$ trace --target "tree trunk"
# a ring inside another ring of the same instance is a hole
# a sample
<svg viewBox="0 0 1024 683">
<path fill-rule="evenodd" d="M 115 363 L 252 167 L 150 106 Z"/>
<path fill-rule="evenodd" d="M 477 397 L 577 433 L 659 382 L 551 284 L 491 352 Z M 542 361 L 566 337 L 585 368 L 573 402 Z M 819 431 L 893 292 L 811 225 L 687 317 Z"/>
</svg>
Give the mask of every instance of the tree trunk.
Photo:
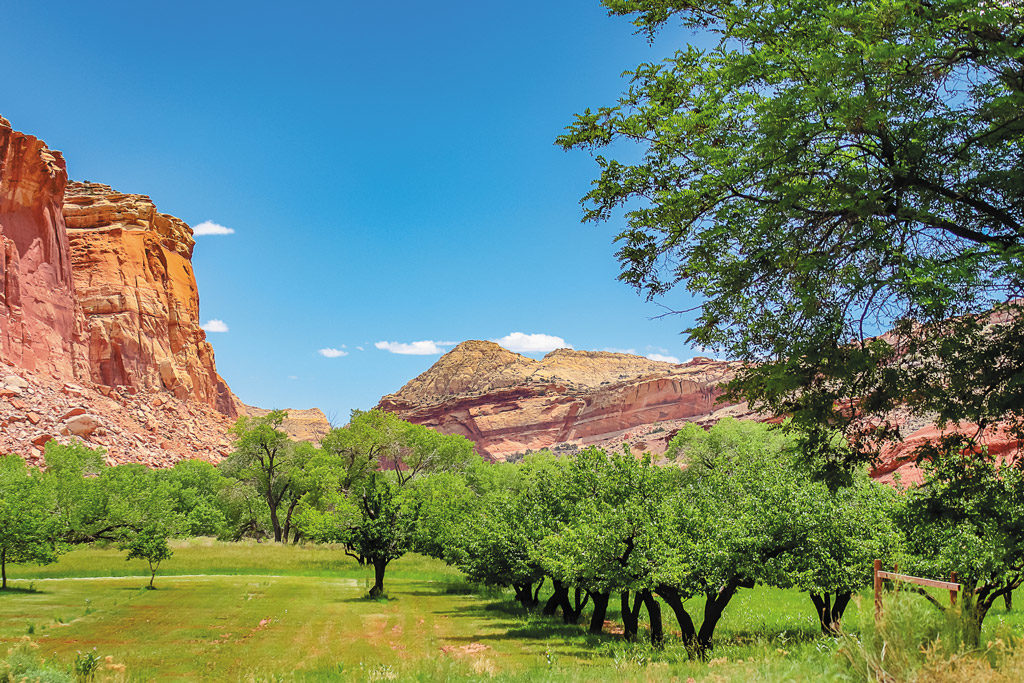
<svg viewBox="0 0 1024 683">
<path fill-rule="evenodd" d="M 651 631 L 651 642 L 654 647 L 662 647 L 664 644 L 664 640 L 662 616 L 660 604 L 649 589 L 645 589 L 642 593 L 642 597 L 643 603 L 647 610 L 649 618 Z"/>
<path fill-rule="evenodd" d="M 823 635 L 834 636 L 839 633 L 843 614 L 853 594 L 848 591 L 836 593 L 834 604 L 830 593 L 817 594 L 809 591 L 810 598 L 815 607 Z"/>
<path fill-rule="evenodd" d="M 293 512 L 298 503 L 298 499 L 294 499 L 290 504 L 287 511 L 285 523 L 283 528 L 281 542 L 286 544 L 290 535 Z"/>
<path fill-rule="evenodd" d="M 713 637 L 715 629 L 725 608 L 740 586 L 736 579 L 727 584 L 716 593 L 707 593 L 706 598 L 703 621 L 697 635 L 697 649 L 696 653 L 698 658 L 705 660 L 713 646 Z"/>
<path fill-rule="evenodd" d="M 6 548 L 5 548 L 0 551 L 0 576 L 2 576 L 2 581 L 0 581 L 0 589 L 7 589 L 6 564 Z"/>
<path fill-rule="evenodd" d="M 594 634 L 598 634 L 602 633 L 607 614 L 607 609 L 610 597 L 610 593 L 597 593 L 591 592 L 590 594 L 594 605 L 594 609 L 590 623 L 589 632 Z"/>
<path fill-rule="evenodd" d="M 379 556 L 372 558 L 375 574 L 375 581 L 374 585 L 369 592 L 369 597 L 374 598 L 384 595 L 384 580 L 386 567 L 388 563 L 388 559 Z"/>
<path fill-rule="evenodd" d="M 149 583 L 149 589 L 154 590 L 154 585 L 155 575 L 158 569 L 151 564 L 150 563 L 151 575 L 151 579 Z"/>
<path fill-rule="evenodd" d="M 567 624 L 578 624 L 582 612 L 591 597 L 580 588 L 576 587 L 574 593 L 574 599 L 570 601 L 567 591 L 564 597 L 563 606 L 563 621 Z"/>
<path fill-rule="evenodd" d="M 268 496 L 267 500 L 270 511 L 270 517 L 274 531 L 275 541 L 277 542 L 281 542 L 282 536 L 282 528 L 278 516 L 277 510 L 271 499 Z"/>
<path fill-rule="evenodd" d="M 553 583 L 553 593 L 546 602 L 542 612 L 546 616 L 551 616 L 555 614 L 559 608 L 563 608 L 563 616 L 565 613 L 565 608 L 568 602 L 568 587 L 558 580 L 554 578 Z"/>
<path fill-rule="evenodd" d="M 1004 594 L 1004 602 L 1007 613 L 1008 612 L 1012 611 L 1013 607 L 1012 603 L 1013 599 L 1012 590 Z"/>
<path fill-rule="evenodd" d="M 629 591 L 625 591 L 620 594 L 621 616 L 623 622 L 624 634 L 624 638 L 628 641 L 635 641 L 638 633 L 638 615 L 641 602 L 639 594 L 635 600 L 635 606 L 631 606 L 631 596 Z"/>
<path fill-rule="evenodd" d="M 525 608 L 531 608 L 536 606 L 537 600 L 533 597 L 532 588 L 532 583 L 528 582 L 526 583 L 512 584 L 516 599 Z"/>
<path fill-rule="evenodd" d="M 692 656 L 696 656 L 697 649 L 697 635 L 693 620 L 686 610 L 677 588 L 670 586 L 658 586 L 655 592 L 661 597 L 672 610 L 680 627 L 681 637 L 688 653 Z"/>
</svg>

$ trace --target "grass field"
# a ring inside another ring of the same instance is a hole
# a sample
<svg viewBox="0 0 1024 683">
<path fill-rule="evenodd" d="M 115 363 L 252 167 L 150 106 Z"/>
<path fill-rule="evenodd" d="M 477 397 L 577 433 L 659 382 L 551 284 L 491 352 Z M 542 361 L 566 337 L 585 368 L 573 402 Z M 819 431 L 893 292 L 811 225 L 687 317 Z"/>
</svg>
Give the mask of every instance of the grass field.
<svg viewBox="0 0 1024 683">
<path fill-rule="evenodd" d="M 643 644 L 627 644 L 615 635 L 593 636 L 553 619 L 523 613 L 504 593 L 476 590 L 444 564 L 411 554 L 389 567 L 386 600 L 365 599 L 373 574 L 334 548 L 319 546 L 289 547 L 256 543 L 226 544 L 199 539 L 175 543 L 175 556 L 162 567 L 154 591 L 144 590 L 148 576 L 143 562 L 127 562 L 114 549 L 86 548 L 67 554 L 55 566 L 10 568 L 11 590 L 0 594 L 0 638 L 9 648 L 29 639 L 39 656 L 68 670 L 79 652 L 93 652 L 105 659 L 98 680 L 436 680 L 469 678 L 507 680 L 863 680 L 838 652 L 843 643 L 820 637 L 807 595 L 763 587 L 741 592 L 725 613 L 711 663 L 688 662 L 683 647 L 672 642 L 660 653 Z M 1022 632 L 1024 618 L 998 607 L 986 621 L 986 637 Z M 846 622 L 855 625 L 864 621 L 862 606 L 851 605 Z"/>
</svg>

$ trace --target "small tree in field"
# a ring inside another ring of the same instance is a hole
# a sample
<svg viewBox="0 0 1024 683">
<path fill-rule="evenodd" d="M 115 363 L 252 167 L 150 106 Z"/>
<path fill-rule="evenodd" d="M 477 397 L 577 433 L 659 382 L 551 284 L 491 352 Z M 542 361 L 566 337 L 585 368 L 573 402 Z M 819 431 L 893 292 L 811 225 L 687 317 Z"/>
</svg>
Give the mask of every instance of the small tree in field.
<svg viewBox="0 0 1024 683">
<path fill-rule="evenodd" d="M 539 553 L 544 569 L 559 583 L 576 588 L 576 600 L 570 601 L 567 591 L 561 597 L 566 622 L 575 623 L 585 601 L 579 598 L 579 591 L 584 589 L 594 605 L 590 627 L 591 633 L 601 633 L 611 593 L 619 593 L 625 639 L 630 640 L 637 638 L 640 609 L 646 607 L 650 619 L 652 644 L 661 645 L 663 638 L 661 608 L 654 595 L 656 580 L 669 530 L 666 525 L 665 500 L 677 470 L 653 466 L 649 456 L 638 458 L 628 451 L 609 454 L 595 447 L 576 454 L 567 462 L 562 492 L 568 512 L 565 521 L 543 539 Z M 677 536 L 670 540 L 678 546 L 688 543 L 689 539 Z"/>
<path fill-rule="evenodd" d="M 472 443 L 462 436 L 441 434 L 427 428 L 406 422 L 391 413 L 374 411 L 354 411 L 349 425 L 332 431 L 322 439 L 322 449 L 309 457 L 303 483 L 308 491 L 298 515 L 305 536 L 316 541 L 344 543 L 347 554 L 374 566 L 375 582 L 369 593 L 371 597 L 382 596 L 387 565 L 410 550 L 415 541 L 419 505 L 410 490 L 412 485 L 428 474 L 462 471 L 476 461 Z"/>
<path fill-rule="evenodd" d="M 0 589 L 7 589 L 7 563 L 24 563 L 47 564 L 56 561 L 59 554 L 59 547 L 56 541 L 57 529 L 52 491 L 38 473 L 30 470 L 18 455 L 0 456 Z"/>
<path fill-rule="evenodd" d="M 839 631 L 844 613 L 854 593 L 860 589 L 871 585 L 873 559 L 880 559 L 888 565 L 898 560 L 902 565 L 904 554 L 902 539 L 896 524 L 896 517 L 904 502 L 903 496 L 891 487 L 870 480 L 865 471 L 857 472 L 850 486 L 833 491 L 819 481 L 814 481 L 793 457 L 786 465 L 801 486 L 797 508 L 806 526 L 806 534 L 799 548 L 778 558 L 781 571 L 773 577 L 773 584 L 781 588 L 797 588 L 807 592 L 815 608 L 823 634 L 835 636 Z"/>
<path fill-rule="evenodd" d="M 168 536 L 166 530 L 154 523 L 136 533 L 132 534 L 123 539 L 119 546 L 121 550 L 127 551 L 126 561 L 137 559 L 145 560 L 148 564 L 151 576 L 148 588 L 154 590 L 154 579 L 161 562 L 171 557 L 173 553 L 168 544 Z"/>
<path fill-rule="evenodd" d="M 476 509 L 461 522 L 458 532 L 452 535 L 444 558 L 459 567 L 471 579 L 488 585 L 510 587 L 514 590 L 516 600 L 524 607 L 531 608 L 537 605 L 540 590 L 547 574 L 541 562 L 540 545 L 544 538 L 565 522 L 565 464 L 546 451 L 528 456 L 521 464 L 505 466 L 511 474 L 499 485 L 482 496 Z M 556 581 L 549 614 L 560 605 L 564 590 Z"/>
</svg>

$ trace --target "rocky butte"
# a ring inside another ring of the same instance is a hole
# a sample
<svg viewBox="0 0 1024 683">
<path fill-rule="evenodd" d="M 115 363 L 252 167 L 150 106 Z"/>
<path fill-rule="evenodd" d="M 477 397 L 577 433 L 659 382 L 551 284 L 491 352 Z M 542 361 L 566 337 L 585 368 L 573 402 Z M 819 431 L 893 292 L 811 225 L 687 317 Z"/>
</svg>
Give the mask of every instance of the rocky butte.
<svg viewBox="0 0 1024 683">
<path fill-rule="evenodd" d="M 384 396 L 377 407 L 394 412 L 404 419 L 448 433 L 462 434 L 475 442 L 480 453 L 498 461 L 528 450 L 557 447 L 618 446 L 626 440 L 636 449 L 661 453 L 676 430 L 687 421 L 710 425 L 725 416 L 754 417 L 744 404 L 734 405 L 717 403 L 722 392 L 720 385 L 731 377 L 737 364 L 700 357 L 679 365 L 628 354 L 558 349 L 538 361 L 507 350 L 490 341 L 466 341 L 443 356 L 436 364 L 392 395 Z"/>
<path fill-rule="evenodd" d="M 47 440 L 78 440 L 107 449 L 111 462 L 140 462 L 160 467 L 193 456 L 216 461 L 231 450 L 225 433 L 236 416 L 253 410 L 239 402 L 217 372 L 213 350 L 200 326 L 198 290 L 191 263 L 195 241 L 190 226 L 176 217 L 159 212 L 149 196 L 117 192 L 105 184 L 69 182 L 64 159 L 36 137 L 14 131 L 7 120 L 0 118 L 0 453 L 14 452 L 37 461 Z M 291 430 L 298 434 L 324 429 L 310 411 Z"/>
</svg>

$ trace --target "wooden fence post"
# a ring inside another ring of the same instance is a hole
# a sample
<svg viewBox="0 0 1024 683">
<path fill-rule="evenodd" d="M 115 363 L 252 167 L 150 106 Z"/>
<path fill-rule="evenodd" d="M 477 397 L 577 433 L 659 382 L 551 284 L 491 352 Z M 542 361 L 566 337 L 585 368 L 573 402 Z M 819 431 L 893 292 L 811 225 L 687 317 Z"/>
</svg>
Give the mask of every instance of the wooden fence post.
<svg viewBox="0 0 1024 683">
<path fill-rule="evenodd" d="M 875 616 L 876 620 L 880 619 L 882 610 L 882 600 L 881 593 L 882 585 L 881 578 L 879 574 L 881 570 L 881 560 L 875 558 L 873 568 L 874 599 L 875 603 Z"/>
<path fill-rule="evenodd" d="M 950 589 L 950 603 L 952 607 L 955 607 L 957 602 L 957 590 Z M 956 572 L 951 572 L 950 577 L 950 583 L 957 583 L 957 576 Z"/>
</svg>

